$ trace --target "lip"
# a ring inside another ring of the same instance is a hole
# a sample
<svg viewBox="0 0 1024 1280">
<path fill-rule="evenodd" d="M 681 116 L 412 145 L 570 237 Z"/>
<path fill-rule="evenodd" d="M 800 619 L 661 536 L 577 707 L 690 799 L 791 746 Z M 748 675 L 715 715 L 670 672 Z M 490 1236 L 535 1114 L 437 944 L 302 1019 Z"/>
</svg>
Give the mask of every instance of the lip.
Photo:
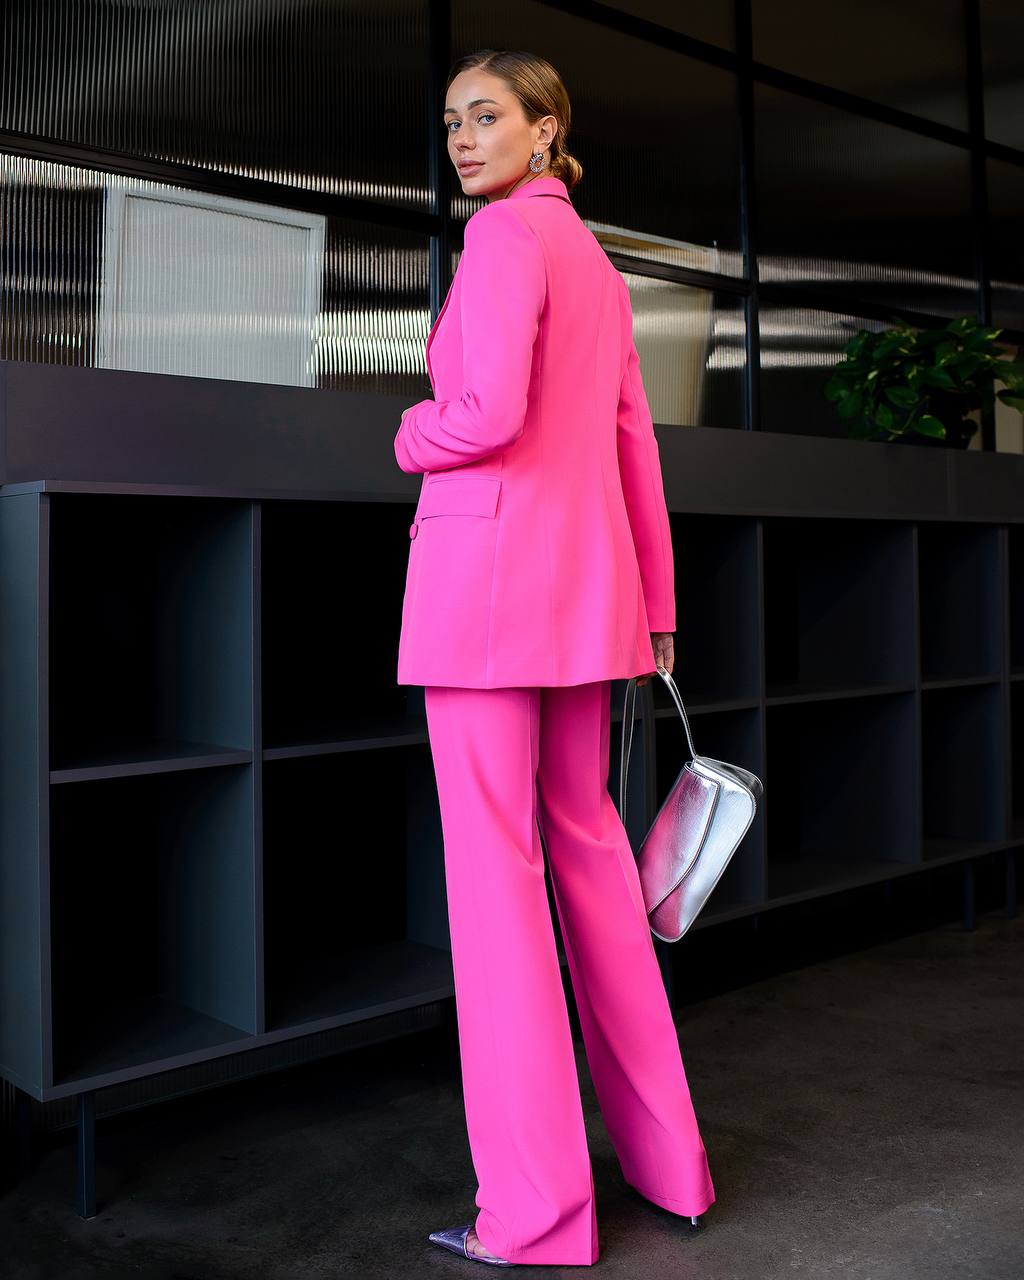
<svg viewBox="0 0 1024 1280">
<path fill-rule="evenodd" d="M 462 163 L 460 162 L 458 166 L 460 173 L 469 172 L 483 166 L 483 162 L 472 162 Z"/>
</svg>

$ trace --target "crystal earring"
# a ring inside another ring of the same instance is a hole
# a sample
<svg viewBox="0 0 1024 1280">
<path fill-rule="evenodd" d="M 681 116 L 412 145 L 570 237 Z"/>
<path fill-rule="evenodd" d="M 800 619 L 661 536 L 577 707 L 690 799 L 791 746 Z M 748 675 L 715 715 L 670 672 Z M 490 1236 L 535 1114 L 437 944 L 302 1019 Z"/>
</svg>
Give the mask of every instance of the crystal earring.
<svg viewBox="0 0 1024 1280">
<path fill-rule="evenodd" d="M 529 163 L 529 167 L 533 173 L 540 173 L 544 167 L 545 158 L 543 153 L 534 153 Z"/>
</svg>

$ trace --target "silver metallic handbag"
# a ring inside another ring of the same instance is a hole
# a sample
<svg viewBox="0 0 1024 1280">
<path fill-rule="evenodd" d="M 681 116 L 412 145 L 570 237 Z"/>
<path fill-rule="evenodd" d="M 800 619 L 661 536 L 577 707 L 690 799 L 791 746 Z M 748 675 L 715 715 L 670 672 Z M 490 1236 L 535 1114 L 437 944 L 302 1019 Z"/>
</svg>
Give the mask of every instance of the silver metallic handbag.
<svg viewBox="0 0 1024 1280">
<path fill-rule="evenodd" d="M 659 665 L 656 670 L 665 682 L 681 716 L 692 757 L 683 766 L 636 854 L 644 899 L 652 932 L 663 941 L 677 942 L 696 920 L 753 820 L 764 791 L 761 779 L 744 768 L 696 754 L 682 699 L 669 671 Z M 629 759 L 634 723 L 637 677 L 627 683 L 623 715 L 623 739 L 620 770 L 620 816 L 624 816 Z"/>
</svg>

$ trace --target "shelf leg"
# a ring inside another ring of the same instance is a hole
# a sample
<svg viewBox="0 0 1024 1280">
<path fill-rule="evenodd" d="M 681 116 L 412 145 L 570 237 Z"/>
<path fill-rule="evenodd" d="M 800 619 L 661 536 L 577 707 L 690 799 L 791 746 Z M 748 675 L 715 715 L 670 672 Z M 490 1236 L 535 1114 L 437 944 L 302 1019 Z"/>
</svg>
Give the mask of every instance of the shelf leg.
<svg viewBox="0 0 1024 1280">
<path fill-rule="evenodd" d="M 1006 904 L 1006 918 L 1015 918 L 1017 913 L 1016 866 L 1016 851 L 1013 847 L 1005 850 L 1004 857 Z"/>
<path fill-rule="evenodd" d="M 964 930 L 972 931 L 976 928 L 975 913 L 975 871 L 973 861 L 968 860 L 963 863 L 964 911 Z"/>
<path fill-rule="evenodd" d="M 14 1139 L 14 1179 L 19 1180 L 30 1170 L 33 1160 L 33 1141 L 31 1099 L 29 1094 L 19 1088 L 13 1087 L 14 1113 L 13 1119 Z"/>
<path fill-rule="evenodd" d="M 76 1171 L 78 1214 L 85 1219 L 96 1216 L 95 1122 L 95 1092 L 90 1090 L 77 1095 L 77 1164 Z"/>
</svg>

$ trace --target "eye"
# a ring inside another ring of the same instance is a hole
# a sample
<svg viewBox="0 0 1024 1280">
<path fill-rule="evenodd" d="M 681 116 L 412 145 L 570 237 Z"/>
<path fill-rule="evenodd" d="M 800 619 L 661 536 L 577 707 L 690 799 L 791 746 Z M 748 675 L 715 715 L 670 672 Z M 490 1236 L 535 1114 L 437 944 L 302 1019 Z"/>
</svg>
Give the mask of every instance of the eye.
<svg viewBox="0 0 1024 1280">
<path fill-rule="evenodd" d="M 452 120 L 445 123 L 445 131 L 451 133 L 453 125 L 458 126 L 459 122 L 456 120 Z M 482 120 L 487 117 L 492 120 L 496 118 L 493 113 L 489 113 L 485 112 L 477 119 Z"/>
</svg>

